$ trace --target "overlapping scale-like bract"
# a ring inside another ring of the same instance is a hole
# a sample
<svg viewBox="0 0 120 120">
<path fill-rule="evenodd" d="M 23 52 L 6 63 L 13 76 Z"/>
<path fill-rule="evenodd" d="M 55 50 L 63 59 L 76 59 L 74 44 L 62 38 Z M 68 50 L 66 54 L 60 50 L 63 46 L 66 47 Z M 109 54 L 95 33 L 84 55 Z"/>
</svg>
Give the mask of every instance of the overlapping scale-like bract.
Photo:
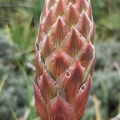
<svg viewBox="0 0 120 120">
<path fill-rule="evenodd" d="M 36 55 L 35 60 L 36 72 L 34 80 L 34 86 L 35 100 L 37 111 L 42 120 L 80 120 L 85 110 L 89 94 L 91 83 L 92 76 L 95 62 L 95 58 L 94 35 L 94 24 L 92 14 L 92 10 L 90 0 L 45 0 L 44 10 L 43 11 L 40 18 L 38 31 L 38 35 L 36 39 L 35 46 L 35 53 Z"/>
</svg>

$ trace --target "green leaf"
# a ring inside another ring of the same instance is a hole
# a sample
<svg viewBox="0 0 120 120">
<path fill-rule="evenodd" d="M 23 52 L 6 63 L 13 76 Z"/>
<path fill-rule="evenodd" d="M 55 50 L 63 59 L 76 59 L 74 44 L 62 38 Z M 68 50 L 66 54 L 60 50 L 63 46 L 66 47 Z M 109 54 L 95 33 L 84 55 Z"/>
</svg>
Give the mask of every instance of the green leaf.
<svg viewBox="0 0 120 120">
<path fill-rule="evenodd" d="M 0 84 L 0 93 L 1 93 L 6 80 L 8 76 L 6 75 L 4 75 L 2 79 L 3 80 L 0 80 L 1 81 Z"/>
</svg>

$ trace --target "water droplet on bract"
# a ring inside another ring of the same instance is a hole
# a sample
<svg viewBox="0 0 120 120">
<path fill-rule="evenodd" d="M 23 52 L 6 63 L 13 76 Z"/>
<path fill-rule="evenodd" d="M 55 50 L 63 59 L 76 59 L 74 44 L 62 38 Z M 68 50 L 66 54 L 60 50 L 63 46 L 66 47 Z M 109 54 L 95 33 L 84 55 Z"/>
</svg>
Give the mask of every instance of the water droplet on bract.
<svg viewBox="0 0 120 120">
<path fill-rule="evenodd" d="M 70 69 L 74 69 L 75 68 L 72 64 L 72 66 L 70 66 Z"/>
<path fill-rule="evenodd" d="M 93 56 L 93 54 L 91 57 L 92 60 Z"/>
<path fill-rule="evenodd" d="M 80 89 L 82 92 L 86 89 L 86 86 L 83 84 Z"/>
<path fill-rule="evenodd" d="M 55 81 L 54 84 L 57 88 L 58 86 L 58 85 Z"/>
<path fill-rule="evenodd" d="M 66 71 L 65 74 L 66 77 L 69 78 L 71 77 L 71 73 L 68 71 Z"/>
</svg>

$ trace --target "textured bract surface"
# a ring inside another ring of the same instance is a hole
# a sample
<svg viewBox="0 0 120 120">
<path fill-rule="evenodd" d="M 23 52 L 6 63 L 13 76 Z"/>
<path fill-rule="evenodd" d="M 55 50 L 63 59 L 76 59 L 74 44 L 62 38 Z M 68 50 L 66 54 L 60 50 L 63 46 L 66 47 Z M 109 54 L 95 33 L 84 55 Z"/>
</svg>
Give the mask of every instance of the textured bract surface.
<svg viewBox="0 0 120 120">
<path fill-rule="evenodd" d="M 94 24 L 93 20 L 90 0 L 46 0 L 45 2 L 44 9 L 41 15 L 39 24 L 38 35 L 36 39 L 35 46 L 36 57 L 35 59 L 36 73 L 34 83 L 35 100 L 38 113 L 42 120 L 79 120 L 82 116 L 86 107 L 87 102 L 90 88 L 92 75 L 95 62 L 94 34 Z"/>
</svg>

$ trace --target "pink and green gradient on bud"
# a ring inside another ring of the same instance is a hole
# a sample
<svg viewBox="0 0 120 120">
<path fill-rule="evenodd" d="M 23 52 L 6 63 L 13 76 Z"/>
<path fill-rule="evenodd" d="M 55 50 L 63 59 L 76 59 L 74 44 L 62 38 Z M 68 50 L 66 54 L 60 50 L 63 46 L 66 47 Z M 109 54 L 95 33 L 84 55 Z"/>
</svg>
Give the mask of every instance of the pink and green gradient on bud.
<svg viewBox="0 0 120 120">
<path fill-rule="evenodd" d="M 45 0 L 44 8 L 40 18 L 38 31 L 38 35 L 36 39 L 35 46 L 35 51 L 36 55 L 35 60 L 36 72 L 34 80 L 34 90 L 36 107 L 38 114 L 42 120 L 80 120 L 84 113 L 86 106 L 88 100 L 92 77 L 95 61 L 94 33 L 94 24 L 92 15 L 92 11 L 91 4 L 90 0 Z"/>
</svg>

